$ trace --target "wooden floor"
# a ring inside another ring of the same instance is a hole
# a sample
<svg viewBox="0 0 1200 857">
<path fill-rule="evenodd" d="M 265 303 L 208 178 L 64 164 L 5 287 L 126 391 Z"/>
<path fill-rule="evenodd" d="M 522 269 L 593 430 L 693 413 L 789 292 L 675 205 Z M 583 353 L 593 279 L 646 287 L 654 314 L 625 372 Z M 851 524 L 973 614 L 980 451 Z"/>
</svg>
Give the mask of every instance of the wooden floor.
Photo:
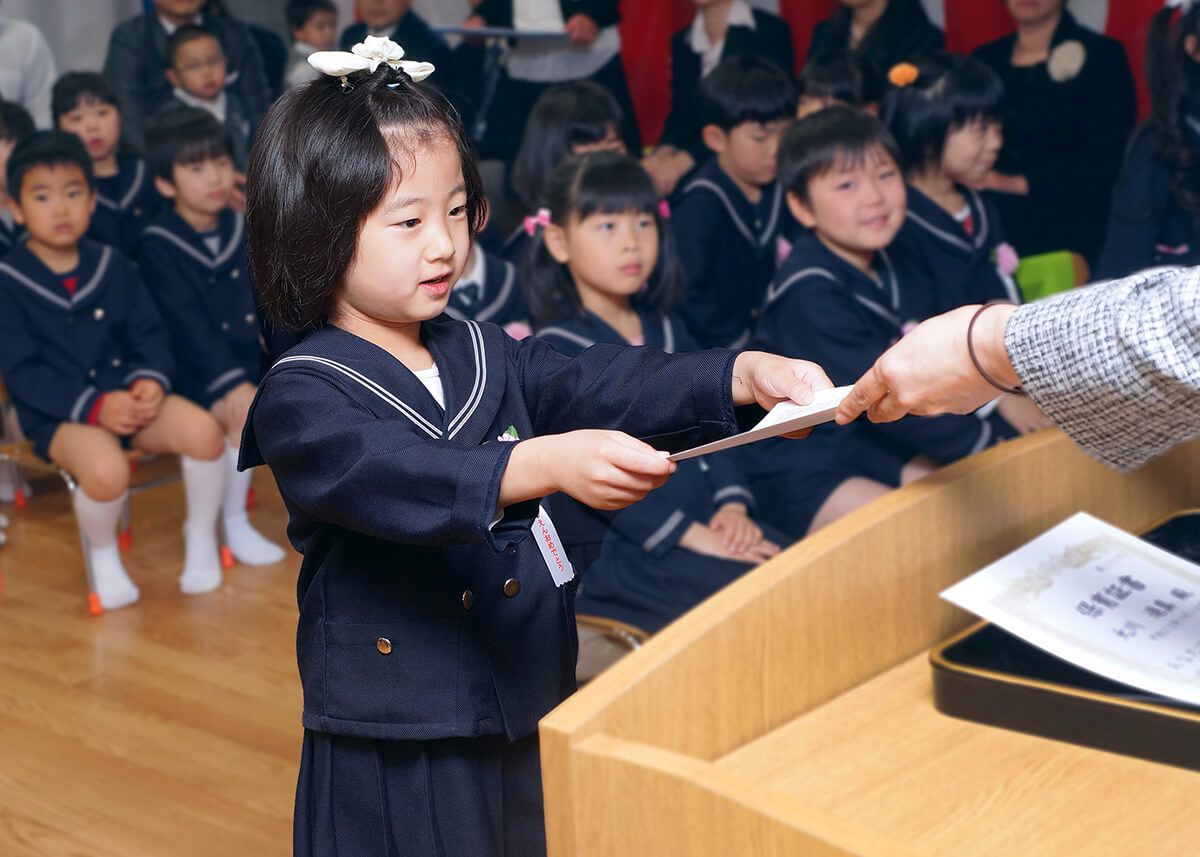
<svg viewBox="0 0 1200 857">
<path fill-rule="evenodd" d="M 290 854 L 292 804 L 301 738 L 299 685 L 294 654 L 296 555 L 270 568 L 233 567 L 219 591 L 203 596 L 181 596 L 176 581 L 182 565 L 183 490 L 177 480 L 133 497 L 134 544 L 124 559 L 143 596 L 138 604 L 94 618 L 86 613 L 84 577 L 68 495 L 53 483 L 37 482 L 38 493 L 25 510 L 0 509 L 12 519 L 8 545 L 0 548 L 5 587 L 0 604 L 0 854 L 4 857 L 164 857 Z M 285 513 L 269 474 L 261 470 L 256 477 L 257 505 L 251 517 L 267 536 L 282 541 Z"/>
</svg>

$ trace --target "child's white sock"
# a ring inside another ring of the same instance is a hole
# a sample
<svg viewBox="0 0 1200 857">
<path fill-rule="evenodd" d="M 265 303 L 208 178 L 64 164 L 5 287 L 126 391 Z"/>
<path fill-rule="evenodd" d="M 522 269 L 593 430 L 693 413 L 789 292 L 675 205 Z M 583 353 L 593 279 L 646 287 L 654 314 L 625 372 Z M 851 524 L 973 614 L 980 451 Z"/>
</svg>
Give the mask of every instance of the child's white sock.
<svg viewBox="0 0 1200 857">
<path fill-rule="evenodd" d="M 107 502 L 98 502 L 88 497 L 80 487 L 73 494 L 73 505 L 78 524 L 85 537 L 92 573 L 92 581 L 102 606 L 109 610 L 133 604 L 140 596 L 139 590 L 129 577 L 122 563 L 118 549 L 116 530 L 128 493 L 115 500 Z"/>
<path fill-rule="evenodd" d="M 225 494 L 222 511 L 225 539 L 235 558 L 243 564 L 260 566 L 274 564 L 283 560 L 286 555 L 282 548 L 266 539 L 251 525 L 246 510 L 246 500 L 253 476 L 252 471 L 239 472 L 237 468 L 238 449 L 226 448 L 226 477 Z"/>
<path fill-rule="evenodd" d="M 216 531 L 217 517 L 224 492 L 225 466 L 222 456 L 208 462 L 181 455 L 181 466 L 187 502 L 187 518 L 184 525 L 185 545 L 185 565 L 180 578 L 180 586 L 183 594 L 198 594 L 213 591 L 222 584 L 222 575 Z"/>
</svg>

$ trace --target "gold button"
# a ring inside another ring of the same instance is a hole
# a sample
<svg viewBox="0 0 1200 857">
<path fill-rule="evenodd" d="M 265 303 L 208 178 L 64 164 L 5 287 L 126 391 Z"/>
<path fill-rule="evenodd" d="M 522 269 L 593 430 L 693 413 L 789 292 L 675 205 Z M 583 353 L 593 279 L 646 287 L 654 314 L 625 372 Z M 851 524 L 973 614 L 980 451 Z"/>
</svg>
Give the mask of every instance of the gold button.
<svg viewBox="0 0 1200 857">
<path fill-rule="evenodd" d="M 376 642 L 376 649 L 382 654 L 387 655 L 392 652 L 392 645 L 391 641 L 383 637 L 379 637 Z"/>
<path fill-rule="evenodd" d="M 473 594 L 469 589 L 463 592 L 461 600 L 462 604 L 464 610 L 470 610 L 473 605 Z"/>
<path fill-rule="evenodd" d="M 511 598 L 515 597 L 520 592 L 521 586 L 520 582 L 516 579 L 510 577 L 503 585 L 503 592 L 506 597 Z"/>
</svg>

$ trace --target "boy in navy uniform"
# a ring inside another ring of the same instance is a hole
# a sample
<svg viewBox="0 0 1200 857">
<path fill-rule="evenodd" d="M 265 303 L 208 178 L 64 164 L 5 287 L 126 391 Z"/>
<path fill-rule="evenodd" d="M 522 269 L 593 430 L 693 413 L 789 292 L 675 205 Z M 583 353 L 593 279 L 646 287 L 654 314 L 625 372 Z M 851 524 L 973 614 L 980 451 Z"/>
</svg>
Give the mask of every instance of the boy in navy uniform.
<svg viewBox="0 0 1200 857">
<path fill-rule="evenodd" d="M 11 209 L 8 203 L 8 192 L 6 176 L 6 167 L 9 156 L 17 144 L 35 132 L 35 127 L 32 117 L 21 105 L 11 102 L 0 100 L 0 257 L 17 245 L 24 237 L 24 229 L 14 221 Z"/>
<path fill-rule="evenodd" d="M 228 133 L 212 116 L 197 108 L 178 108 L 154 116 L 146 130 L 149 161 L 158 189 L 173 205 L 144 231 L 138 264 L 172 336 L 179 393 L 212 413 L 227 434 L 226 490 L 221 516 L 227 544 L 236 560 L 251 565 L 271 565 L 285 557 L 282 549 L 262 537 L 249 522 L 246 505 L 251 474 L 237 472 L 237 457 L 245 414 L 254 395 L 263 360 L 259 320 L 248 266 L 244 217 L 229 207 L 235 181 Z"/>
<path fill-rule="evenodd" d="M 887 249 L 905 221 L 905 187 L 895 142 L 879 121 L 856 109 L 836 105 L 800 121 L 787 135 L 780 152 L 781 177 L 792 213 L 809 232 L 798 239 L 769 289 L 753 345 L 821 362 L 835 384 L 853 384 L 910 326 L 931 315 L 935 300 L 933 286 L 918 270 L 905 267 Z M 745 461 L 768 520 L 798 538 L 939 464 L 948 463 L 983 449 L 1012 432 L 997 418 L 952 415 L 931 418 L 913 417 L 889 424 L 859 423 L 847 428 L 821 427 L 805 444 L 793 446 L 768 442 L 747 447 Z"/>
<path fill-rule="evenodd" d="M 110 86 L 101 75 L 91 72 L 70 72 L 59 79 L 53 88 L 52 107 L 55 124 L 59 129 L 76 135 L 84 144 L 92 158 L 97 191 L 97 205 L 88 234 L 89 238 L 116 247 L 129 258 L 133 258 L 142 231 L 165 204 L 157 191 L 143 159 L 120 151 L 121 121 L 120 106 Z"/>
<path fill-rule="evenodd" d="M 796 94 L 791 78 L 767 61 L 741 56 L 725 60 L 700 84 L 702 139 L 714 156 L 685 182 L 670 222 L 684 267 L 685 298 L 679 309 L 688 328 L 704 346 L 741 347 L 748 341 L 754 316 L 775 270 L 777 240 L 788 218 L 776 177 L 776 155 L 780 140 L 796 110 Z"/>
<path fill-rule="evenodd" d="M 453 318 L 491 322 L 503 326 L 518 323 L 528 324 L 530 317 L 517 277 L 516 267 L 512 262 L 491 254 L 475 243 L 472 248 L 462 277 L 453 287 L 445 312 Z"/>
<path fill-rule="evenodd" d="M 0 371 L 16 405 L 21 425 L 39 455 L 66 470 L 78 484 L 73 499 L 94 587 L 100 606 L 108 610 L 135 602 L 140 594 L 123 567 L 116 543 L 116 527 L 126 501 L 130 470 L 122 447 L 181 455 L 189 512 L 185 523 L 186 561 L 180 584 L 184 594 L 211 591 L 222 582 L 214 523 L 224 484 L 220 429 L 209 414 L 170 392 L 172 367 L 169 343 L 160 319 L 134 268 L 117 250 L 84 238 L 95 202 L 91 158 L 75 135 L 55 131 L 36 134 L 16 146 L 6 168 L 17 220 L 28 229 L 28 240 L 0 261 Z"/>
</svg>

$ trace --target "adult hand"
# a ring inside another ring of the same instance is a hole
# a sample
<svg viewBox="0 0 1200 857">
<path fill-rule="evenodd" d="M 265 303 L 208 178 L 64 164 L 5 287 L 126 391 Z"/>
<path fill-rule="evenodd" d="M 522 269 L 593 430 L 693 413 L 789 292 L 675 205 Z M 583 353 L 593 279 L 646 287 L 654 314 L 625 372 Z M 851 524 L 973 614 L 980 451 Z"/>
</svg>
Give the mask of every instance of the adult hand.
<svg viewBox="0 0 1200 857">
<path fill-rule="evenodd" d="M 1054 426 L 1053 421 L 1049 419 L 1033 401 L 1026 396 L 1020 395 L 1004 395 L 1001 399 L 997 410 L 1004 420 L 1022 435 L 1031 433 Z"/>
<path fill-rule="evenodd" d="M 694 165 L 694 160 L 688 152 L 667 147 L 660 147 L 642 160 L 643 167 L 651 177 L 659 196 L 666 197 L 673 193 L 680 180 Z"/>
<path fill-rule="evenodd" d="M 856 384 L 837 412 L 837 423 L 845 425 L 865 412 L 874 423 L 895 421 L 908 414 L 929 415 L 947 413 L 968 414 L 995 398 L 998 390 L 984 379 L 971 360 L 967 345 L 968 327 L 979 306 L 966 306 L 924 322 L 885 352 Z M 1001 385 L 1015 387 L 1021 384 L 1004 347 L 1004 331 L 1008 320 L 1017 308 L 1011 305 L 995 305 L 982 313 L 975 324 L 973 338 L 976 354 L 987 373 Z"/>
<path fill-rule="evenodd" d="M 978 189 L 987 190 L 1019 196 L 1026 196 L 1030 192 L 1028 180 L 1025 176 L 1004 174 L 991 170 L 986 175 Z"/>
</svg>

